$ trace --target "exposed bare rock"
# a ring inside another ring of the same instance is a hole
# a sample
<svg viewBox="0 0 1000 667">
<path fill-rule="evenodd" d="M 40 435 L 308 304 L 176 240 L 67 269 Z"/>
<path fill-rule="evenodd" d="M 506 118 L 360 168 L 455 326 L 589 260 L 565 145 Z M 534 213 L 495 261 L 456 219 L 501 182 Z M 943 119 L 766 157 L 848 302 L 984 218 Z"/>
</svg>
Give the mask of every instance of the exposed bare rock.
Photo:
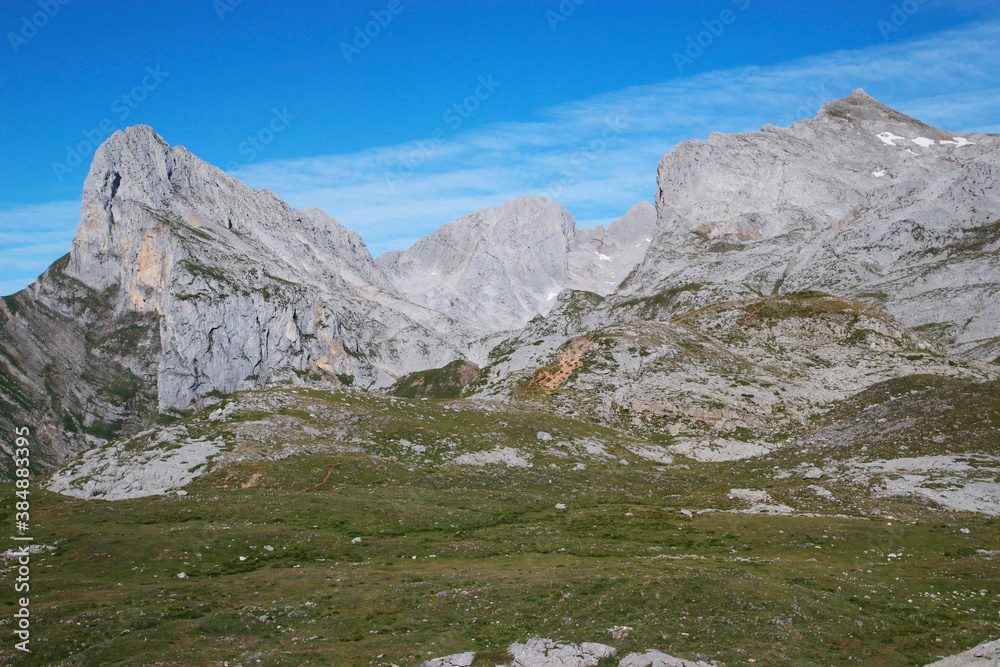
<svg viewBox="0 0 1000 667">
<path fill-rule="evenodd" d="M 388 252 L 376 259 L 376 264 L 404 297 L 486 333 L 519 328 L 537 315 L 550 312 L 559 293 L 566 289 L 581 289 L 610 295 L 644 255 L 656 223 L 652 205 L 639 203 L 608 229 L 576 230 L 573 217 L 560 205 L 544 197 L 519 197 L 498 208 L 484 209 L 452 221 L 404 251 Z"/>
<path fill-rule="evenodd" d="M 985 642 L 970 650 L 954 656 L 947 657 L 933 663 L 926 665 L 926 667 L 994 667 L 1000 660 L 1000 639 Z"/>
<path fill-rule="evenodd" d="M 456 654 L 426 661 L 422 663 L 421 667 L 469 667 L 475 659 L 475 652 L 465 652 L 467 653 Z"/>
<path fill-rule="evenodd" d="M 657 207 L 661 231 L 626 288 L 630 294 L 652 294 L 666 287 L 695 283 L 711 285 L 698 296 L 701 301 L 729 297 L 753 289 L 764 293 L 811 289 L 857 298 L 882 307 L 909 327 L 922 327 L 974 359 L 993 360 L 1000 352 L 1000 339 L 995 323 L 1000 320 L 1000 191 L 1000 137 L 991 134 L 958 135 L 933 128 L 884 106 L 861 91 L 824 105 L 815 119 L 799 122 L 787 130 L 766 125 L 760 133 L 736 135 L 711 134 L 707 141 L 685 141 L 667 154 L 659 164 Z"/>
<path fill-rule="evenodd" d="M 603 644 L 588 642 L 577 645 L 540 638 L 533 638 L 524 643 L 515 643 L 508 648 L 514 660 L 509 667 L 595 667 L 601 659 L 616 656 L 616 649 Z"/>
<path fill-rule="evenodd" d="M 643 654 L 634 653 L 627 656 L 620 661 L 619 667 L 711 667 L 709 664 L 702 661 L 690 661 L 674 657 L 656 650 L 648 650 Z"/>
</svg>

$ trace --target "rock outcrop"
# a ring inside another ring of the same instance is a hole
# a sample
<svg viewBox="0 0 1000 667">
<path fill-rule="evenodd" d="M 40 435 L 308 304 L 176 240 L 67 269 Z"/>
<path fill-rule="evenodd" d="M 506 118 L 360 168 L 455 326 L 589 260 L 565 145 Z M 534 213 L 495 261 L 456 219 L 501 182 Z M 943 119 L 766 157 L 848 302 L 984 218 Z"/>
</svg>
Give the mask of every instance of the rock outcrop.
<svg viewBox="0 0 1000 667">
<path fill-rule="evenodd" d="M 947 657 L 926 666 L 927 667 L 994 667 L 1000 660 L 1000 639 L 985 642 L 970 650 L 954 656 Z"/>
<path fill-rule="evenodd" d="M 613 647 L 598 643 L 584 642 L 578 645 L 541 638 L 532 638 L 523 643 L 513 643 L 508 650 L 512 657 L 512 662 L 505 667 L 593 667 L 603 660 L 617 656 L 617 650 Z M 679 658 L 651 649 L 643 653 L 631 653 L 619 662 L 619 667 L 710 667 L 707 663 L 700 661 L 690 661 Z M 465 667 L 472 664 L 475 659 L 475 652 L 469 652 L 434 659 L 422 663 L 421 667 Z"/>
</svg>

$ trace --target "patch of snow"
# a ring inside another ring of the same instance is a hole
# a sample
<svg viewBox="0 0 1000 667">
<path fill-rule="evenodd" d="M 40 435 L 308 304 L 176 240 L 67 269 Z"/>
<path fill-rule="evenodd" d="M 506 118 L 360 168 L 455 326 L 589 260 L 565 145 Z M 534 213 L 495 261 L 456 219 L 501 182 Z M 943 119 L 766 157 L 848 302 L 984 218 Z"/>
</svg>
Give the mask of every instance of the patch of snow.
<svg viewBox="0 0 1000 667">
<path fill-rule="evenodd" d="M 595 254 L 597 254 L 600 261 L 611 261 L 611 257 L 595 251 Z"/>
<path fill-rule="evenodd" d="M 557 292 L 552 292 L 547 296 L 547 300 L 550 301 L 554 299 L 558 294 Z"/>
<path fill-rule="evenodd" d="M 963 137 L 953 137 L 952 141 L 945 140 L 941 140 L 939 143 L 943 145 L 953 145 L 957 147 L 960 147 L 968 145 L 975 145 L 967 139 Z"/>
<path fill-rule="evenodd" d="M 872 172 L 872 175 L 877 178 L 880 178 L 886 175 L 887 172 L 884 170 L 880 170 L 878 171 Z"/>
<path fill-rule="evenodd" d="M 895 135 L 890 132 L 884 132 L 877 135 L 880 140 L 887 145 L 895 147 L 894 141 L 899 140 L 904 140 L 904 138 Z"/>
<path fill-rule="evenodd" d="M 925 148 L 932 146 L 936 143 L 935 140 L 923 137 L 919 137 L 911 141 L 918 145 Z"/>
</svg>

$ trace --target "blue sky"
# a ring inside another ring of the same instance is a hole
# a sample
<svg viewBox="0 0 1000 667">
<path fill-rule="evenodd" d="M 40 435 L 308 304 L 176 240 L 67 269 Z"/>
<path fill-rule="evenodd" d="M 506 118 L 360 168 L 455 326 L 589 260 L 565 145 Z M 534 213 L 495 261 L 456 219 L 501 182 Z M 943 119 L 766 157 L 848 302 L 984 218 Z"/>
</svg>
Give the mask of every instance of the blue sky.
<svg viewBox="0 0 1000 667">
<path fill-rule="evenodd" d="M 79 218 L 79 198 L 94 146 L 114 130 L 141 123 L 256 187 L 274 190 L 295 207 L 318 206 L 363 236 L 374 254 L 405 246 L 459 215 L 524 194 L 546 194 L 566 206 L 582 226 L 609 222 L 640 199 L 653 200 L 657 160 L 680 140 L 705 137 L 710 131 L 743 132 L 813 116 L 821 103 L 861 87 L 888 105 L 954 132 L 1000 132 L 1000 4 L 990 0 L 837 1 L 807 4 L 782 0 L 653 1 L 551 0 L 396 0 L 266 3 L 262 0 L 176 0 L 172 2 L 91 0 L 3 0 L 0 14 L 0 294 L 18 291 L 68 249 Z"/>
</svg>

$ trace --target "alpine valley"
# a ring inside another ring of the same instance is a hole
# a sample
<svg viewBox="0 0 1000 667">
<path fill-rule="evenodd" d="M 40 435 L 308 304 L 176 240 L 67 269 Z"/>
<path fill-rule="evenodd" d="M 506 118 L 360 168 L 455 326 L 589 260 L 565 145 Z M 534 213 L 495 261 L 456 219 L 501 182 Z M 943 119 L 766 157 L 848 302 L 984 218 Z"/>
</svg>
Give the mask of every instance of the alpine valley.
<svg viewBox="0 0 1000 667">
<path fill-rule="evenodd" d="M 69 252 L 25 290 L 0 300 L 0 517 L 14 525 L 15 436 L 30 428 L 33 649 L 26 659 L 5 631 L 0 658 L 42 665 L 582 665 L 925 665 L 987 665 L 1000 658 L 997 624 L 1000 607 L 1000 160 L 1000 135 L 950 133 L 899 113 L 858 90 L 792 126 L 683 142 L 659 162 L 655 205 L 639 201 L 608 228 L 580 229 L 560 203 L 526 196 L 453 220 L 409 248 L 373 258 L 360 237 L 319 209 L 295 210 L 270 191 L 253 189 L 140 125 L 113 134 L 97 151 L 84 185 L 80 225 Z M 9 595 L 18 570 L 12 549 L 0 563 L 0 587 Z"/>
</svg>

